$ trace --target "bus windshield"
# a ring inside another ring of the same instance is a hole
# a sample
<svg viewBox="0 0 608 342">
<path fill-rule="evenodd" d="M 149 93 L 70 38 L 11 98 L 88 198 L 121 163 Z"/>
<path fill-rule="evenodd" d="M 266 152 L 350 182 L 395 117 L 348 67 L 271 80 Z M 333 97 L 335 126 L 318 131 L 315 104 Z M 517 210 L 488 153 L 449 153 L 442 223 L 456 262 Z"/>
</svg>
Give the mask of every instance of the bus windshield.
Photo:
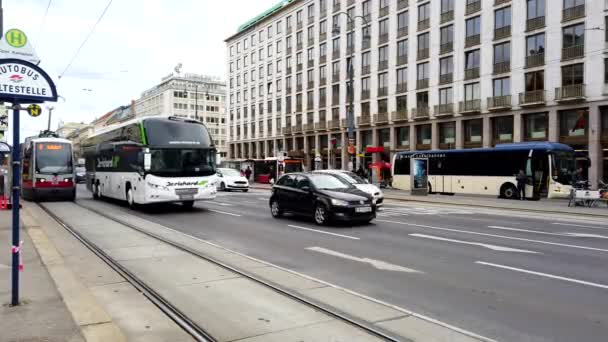
<svg viewBox="0 0 608 342">
<path fill-rule="evenodd" d="M 71 148 L 70 144 L 50 142 L 48 143 L 36 143 L 36 150 L 35 154 L 36 158 L 35 162 L 36 168 L 36 172 L 40 174 L 65 174 L 73 172 L 73 164 Z"/>
<path fill-rule="evenodd" d="M 216 173 L 215 166 L 215 150 L 211 149 L 151 149 L 152 161 L 149 173 L 161 177 L 184 177 L 209 176 Z"/>
<path fill-rule="evenodd" d="M 558 182 L 562 184 L 570 184 L 571 179 L 571 175 L 575 170 L 575 162 L 574 153 L 572 152 L 557 151 L 552 153 L 553 159 L 553 179 Z"/>
<path fill-rule="evenodd" d="M 173 121 L 147 120 L 145 122 L 147 141 L 150 146 L 172 146 L 177 147 L 180 145 L 195 145 L 201 148 L 208 148 L 213 144 L 205 125 L 187 122 Z"/>
</svg>

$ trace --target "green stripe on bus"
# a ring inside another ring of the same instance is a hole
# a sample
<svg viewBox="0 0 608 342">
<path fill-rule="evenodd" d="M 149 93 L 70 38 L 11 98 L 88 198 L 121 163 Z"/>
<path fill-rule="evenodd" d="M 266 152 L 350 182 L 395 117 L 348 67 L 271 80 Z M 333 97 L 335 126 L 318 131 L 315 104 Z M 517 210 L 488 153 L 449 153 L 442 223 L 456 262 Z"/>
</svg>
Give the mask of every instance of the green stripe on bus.
<svg viewBox="0 0 608 342">
<path fill-rule="evenodd" d="M 140 122 L 141 140 L 141 141 L 143 145 L 147 145 L 147 141 L 145 129 L 143 123 L 144 122 Z"/>
</svg>

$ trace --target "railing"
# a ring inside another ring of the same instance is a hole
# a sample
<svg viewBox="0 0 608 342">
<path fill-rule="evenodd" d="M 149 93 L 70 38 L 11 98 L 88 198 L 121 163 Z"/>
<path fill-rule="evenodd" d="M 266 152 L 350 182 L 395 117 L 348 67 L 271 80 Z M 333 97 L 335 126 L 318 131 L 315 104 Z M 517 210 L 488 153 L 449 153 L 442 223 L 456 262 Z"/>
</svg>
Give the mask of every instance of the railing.
<svg viewBox="0 0 608 342">
<path fill-rule="evenodd" d="M 378 66 L 378 70 L 380 71 L 388 69 L 388 60 L 381 60 L 383 61 L 379 61 Z"/>
<path fill-rule="evenodd" d="M 386 87 L 378 87 L 377 90 L 377 96 L 380 97 L 387 96 L 388 94 L 388 88 Z"/>
<path fill-rule="evenodd" d="M 304 131 L 311 132 L 309 131 L 314 131 L 315 127 L 313 123 L 308 123 L 304 124 Z"/>
<path fill-rule="evenodd" d="M 497 6 L 508 3 L 512 0 L 495 0 L 494 5 Z"/>
<path fill-rule="evenodd" d="M 297 84 L 296 87 L 296 92 L 298 92 L 302 91 L 303 87 L 302 88 L 302 84 Z"/>
<path fill-rule="evenodd" d="M 362 42 L 362 49 L 365 50 L 370 48 L 371 46 L 371 41 L 368 39 L 364 39 Z"/>
<path fill-rule="evenodd" d="M 519 101 L 520 105 L 528 105 L 541 104 L 545 103 L 545 90 L 538 90 L 534 91 L 530 91 L 524 92 L 519 94 Z"/>
<path fill-rule="evenodd" d="M 286 93 L 288 94 L 292 93 L 292 87 L 286 87 Z"/>
<path fill-rule="evenodd" d="M 374 115 L 374 123 L 386 123 L 389 121 L 388 117 L 388 113 L 384 112 L 386 113 L 379 113 Z"/>
<path fill-rule="evenodd" d="M 326 80 L 328 80 L 324 77 L 322 78 L 320 78 L 320 85 L 326 85 Z"/>
<path fill-rule="evenodd" d="M 292 53 L 292 49 L 293 48 L 289 47 L 287 48 L 286 49 L 286 55 L 290 55 Z"/>
<path fill-rule="evenodd" d="M 406 55 L 402 55 L 397 57 L 397 66 L 400 66 L 408 63 L 408 56 Z"/>
<path fill-rule="evenodd" d="M 397 6 L 398 10 L 400 10 L 408 7 L 409 5 L 408 0 L 398 0 L 398 2 Z"/>
<path fill-rule="evenodd" d="M 370 65 L 364 65 L 366 66 L 362 66 L 362 75 L 366 75 L 370 73 L 371 72 L 371 68 Z"/>
<path fill-rule="evenodd" d="M 339 105 L 340 101 L 339 97 L 335 96 L 332 96 L 332 105 L 334 106 Z"/>
<path fill-rule="evenodd" d="M 410 26 L 406 26 L 398 29 L 398 38 L 404 37 L 408 35 L 409 27 Z"/>
<path fill-rule="evenodd" d="M 334 50 L 332 53 L 332 59 L 336 59 L 340 58 L 340 51 L 338 50 Z"/>
<path fill-rule="evenodd" d="M 303 49 L 303 43 L 297 43 L 296 46 L 296 50 L 298 51 Z"/>
<path fill-rule="evenodd" d="M 314 44 L 314 38 L 312 39 L 308 39 L 307 43 L 308 47 L 313 46 Z"/>
<path fill-rule="evenodd" d="M 429 116 L 429 107 L 419 106 L 419 107 L 412 109 L 412 114 L 415 119 L 428 118 Z"/>
<path fill-rule="evenodd" d="M 479 99 L 474 99 L 476 100 L 472 100 L 460 101 L 459 106 L 459 111 L 460 113 L 464 113 L 479 112 L 481 108 L 481 100 Z"/>
<path fill-rule="evenodd" d="M 417 80 L 417 89 L 424 89 L 429 87 L 429 79 L 427 78 L 425 79 L 421 79 Z"/>
<path fill-rule="evenodd" d="M 327 127 L 327 122 L 324 120 L 318 121 L 320 122 L 315 123 L 315 130 L 325 130 Z"/>
<path fill-rule="evenodd" d="M 526 62 L 525 64 L 526 68 L 536 67 L 537 66 L 541 66 L 545 64 L 545 58 L 544 51 L 540 53 L 534 54 L 526 57 Z"/>
<path fill-rule="evenodd" d="M 369 89 L 367 90 L 362 90 L 361 93 L 361 100 L 366 100 L 370 98 L 370 91 Z"/>
<path fill-rule="evenodd" d="M 332 120 L 328 122 L 328 127 L 332 129 L 336 129 L 340 128 L 340 121 L 336 119 L 337 120 Z"/>
<path fill-rule="evenodd" d="M 479 78 L 480 72 L 479 66 L 475 68 L 465 69 L 465 80 L 471 80 L 469 79 Z"/>
<path fill-rule="evenodd" d="M 407 92 L 407 83 L 397 83 L 396 86 L 396 93 L 403 93 Z"/>
<path fill-rule="evenodd" d="M 401 121 L 405 121 L 409 120 L 409 118 L 407 114 L 407 109 L 405 110 L 400 110 L 391 113 L 391 120 L 394 122 Z"/>
<path fill-rule="evenodd" d="M 423 49 L 421 49 L 417 50 L 417 60 L 420 60 L 429 58 L 429 49 L 427 48 Z"/>
<path fill-rule="evenodd" d="M 284 135 L 288 135 L 292 133 L 292 126 L 287 126 L 282 129 L 283 136 Z"/>
<path fill-rule="evenodd" d="M 387 33 L 383 33 L 385 34 L 380 34 L 378 40 L 379 38 L 379 43 L 377 44 L 382 44 L 387 43 L 389 39 L 389 34 Z"/>
<path fill-rule="evenodd" d="M 302 110 L 302 105 L 301 103 L 297 103 L 296 106 L 296 112 L 301 112 Z"/>
<path fill-rule="evenodd" d="M 379 18 L 381 18 L 388 15 L 389 11 L 389 6 L 385 6 L 385 7 L 380 8 L 379 13 Z"/>
<path fill-rule="evenodd" d="M 425 19 L 421 21 L 418 21 L 418 31 L 422 31 L 428 29 L 430 26 L 430 19 Z"/>
<path fill-rule="evenodd" d="M 440 74 L 439 79 L 439 84 L 441 85 L 448 84 L 453 82 L 453 73 L 448 73 L 444 74 Z"/>
<path fill-rule="evenodd" d="M 357 124 L 358 126 L 369 125 L 371 124 L 371 116 L 368 114 L 363 114 L 357 118 Z"/>
<path fill-rule="evenodd" d="M 292 33 L 293 28 L 291 27 L 293 26 L 287 26 L 286 29 L 286 34 L 288 34 Z"/>
<path fill-rule="evenodd" d="M 296 26 L 298 30 L 301 29 L 302 29 L 303 25 L 303 23 L 301 20 L 299 23 L 298 21 Z"/>
<path fill-rule="evenodd" d="M 346 54 L 348 55 L 352 55 L 354 52 L 354 46 L 347 46 L 346 50 Z"/>
<path fill-rule="evenodd" d="M 349 127 L 348 126 L 348 120 L 346 119 L 341 119 L 340 122 L 340 127 L 345 128 Z"/>
<path fill-rule="evenodd" d="M 466 37 L 465 42 L 465 47 L 470 47 L 481 44 L 480 43 L 480 35 L 478 34 L 476 35 L 474 35 Z"/>
<path fill-rule="evenodd" d="M 308 24 L 312 24 L 313 23 L 315 19 L 314 15 L 310 16 L 309 15 L 307 22 Z"/>
<path fill-rule="evenodd" d="M 471 3 L 466 5 L 465 15 L 469 15 L 477 12 L 481 10 L 481 0 L 473 3 Z"/>
<path fill-rule="evenodd" d="M 297 125 L 292 127 L 292 132 L 295 133 L 301 133 L 302 131 L 302 127 L 301 123 L 297 123 L 295 124 Z"/>
<path fill-rule="evenodd" d="M 579 45 L 572 46 L 565 48 L 562 49 L 562 60 L 566 60 L 580 58 L 584 56 L 584 51 L 585 47 L 583 43 Z"/>
<path fill-rule="evenodd" d="M 511 36 L 511 27 L 509 24 L 508 26 L 504 26 L 499 28 L 496 28 L 494 31 L 494 40 L 497 40 L 507 38 Z"/>
<path fill-rule="evenodd" d="M 576 6 L 564 9 L 563 8 L 562 15 L 562 22 L 564 22 L 584 17 L 585 15 L 585 5 L 583 2 L 583 4 Z"/>
<path fill-rule="evenodd" d="M 325 96 L 320 96 L 319 99 L 319 107 L 321 107 L 321 108 L 326 106 L 327 104 L 327 97 Z"/>
<path fill-rule="evenodd" d="M 489 97 L 487 98 L 488 104 L 488 109 L 491 110 L 502 109 L 506 109 L 511 108 L 511 95 L 505 95 L 503 96 L 499 96 Z"/>
<path fill-rule="evenodd" d="M 506 73 L 510 71 L 510 61 L 507 61 L 503 62 L 495 63 L 493 66 L 493 74 L 497 74 Z"/>
<path fill-rule="evenodd" d="M 581 100 L 585 98 L 585 84 L 576 84 L 574 85 L 570 85 L 555 89 L 555 95 L 556 101 L 576 100 L 581 99 Z"/>
<path fill-rule="evenodd" d="M 440 22 L 441 24 L 446 23 L 453 20 L 454 18 L 454 11 L 452 10 L 449 11 L 441 13 Z"/>
<path fill-rule="evenodd" d="M 309 81 L 307 85 L 307 89 L 311 89 L 314 88 L 314 81 Z"/>
<path fill-rule="evenodd" d="M 530 31 L 538 29 L 545 27 L 545 16 L 541 16 L 543 17 L 538 17 L 526 20 L 526 31 Z"/>
<path fill-rule="evenodd" d="M 435 105 L 434 110 L 434 112 L 435 116 L 442 115 L 450 115 L 454 113 L 454 106 L 452 103 L 449 103 L 445 104 Z"/>
<path fill-rule="evenodd" d="M 449 42 L 440 45 L 440 54 L 443 54 L 448 53 L 453 51 L 453 42 Z"/>
</svg>

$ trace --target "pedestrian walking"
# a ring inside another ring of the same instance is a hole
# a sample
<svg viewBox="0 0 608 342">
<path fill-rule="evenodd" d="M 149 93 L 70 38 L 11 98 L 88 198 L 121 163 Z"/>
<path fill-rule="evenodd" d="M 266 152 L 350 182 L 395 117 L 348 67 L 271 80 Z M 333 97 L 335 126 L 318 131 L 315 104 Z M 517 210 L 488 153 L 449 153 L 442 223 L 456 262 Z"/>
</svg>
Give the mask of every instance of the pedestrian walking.
<svg viewBox="0 0 608 342">
<path fill-rule="evenodd" d="M 527 177 L 524 172 L 524 170 L 520 169 L 518 174 L 516 177 L 517 183 L 517 187 L 518 195 L 520 200 L 525 200 L 525 186 L 527 181 Z"/>
<path fill-rule="evenodd" d="M 250 180 L 250 179 L 252 172 L 251 168 L 248 165 L 245 171 L 245 177 L 246 177 L 249 182 Z"/>
</svg>

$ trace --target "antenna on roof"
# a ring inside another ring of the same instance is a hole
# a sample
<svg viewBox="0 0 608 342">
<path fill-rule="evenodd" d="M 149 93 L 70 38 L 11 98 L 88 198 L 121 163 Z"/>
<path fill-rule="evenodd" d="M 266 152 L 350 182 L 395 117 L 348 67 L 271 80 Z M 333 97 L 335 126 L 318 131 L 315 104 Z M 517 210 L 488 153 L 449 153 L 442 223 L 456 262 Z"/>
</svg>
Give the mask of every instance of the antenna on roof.
<svg viewBox="0 0 608 342">
<path fill-rule="evenodd" d="M 181 74 L 182 64 L 183 63 L 178 63 L 174 69 L 174 70 L 178 76 Z"/>
</svg>

